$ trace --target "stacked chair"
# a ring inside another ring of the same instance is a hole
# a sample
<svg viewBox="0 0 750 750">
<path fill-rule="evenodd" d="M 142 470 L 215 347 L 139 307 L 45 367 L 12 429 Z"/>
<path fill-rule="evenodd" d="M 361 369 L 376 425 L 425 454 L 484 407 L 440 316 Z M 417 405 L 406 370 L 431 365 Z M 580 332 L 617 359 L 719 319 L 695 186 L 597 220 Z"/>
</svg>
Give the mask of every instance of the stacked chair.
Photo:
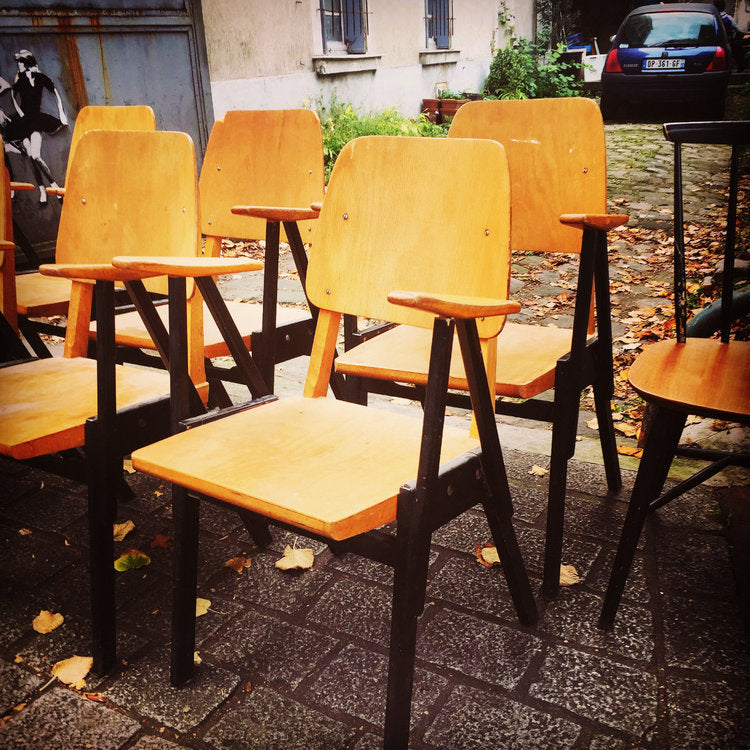
<svg viewBox="0 0 750 750">
<path fill-rule="evenodd" d="M 247 349 L 251 350 L 269 392 L 274 389 L 274 364 L 311 352 L 315 312 L 277 306 L 280 238 L 288 241 L 304 289 L 307 261 L 303 242 L 311 242 L 318 213 L 310 205 L 322 201 L 324 184 L 322 134 L 317 114 L 309 110 L 230 111 L 212 127 L 200 174 L 200 225 L 205 241 L 203 253 L 210 257 L 220 257 L 222 239 L 265 240 L 263 303 L 227 302 L 227 306 Z M 154 345 L 138 311 L 116 316 L 116 335 L 122 358 L 149 364 L 149 357 L 138 356 L 141 350 L 154 350 Z M 237 367 L 213 367 L 207 362 L 212 404 L 228 406 L 230 401 L 222 381 L 246 382 Z M 208 360 L 229 354 L 222 332 L 205 314 L 204 355 Z M 166 307 L 158 311 L 166 324 Z"/>
<path fill-rule="evenodd" d="M 688 414 L 749 424 L 750 418 L 750 342 L 730 339 L 732 320 L 738 316 L 733 300 L 735 290 L 734 265 L 740 150 L 750 144 L 750 121 L 700 122 L 665 124 L 665 137 L 674 144 L 674 289 L 676 338 L 649 344 L 629 369 L 629 382 L 653 411 L 646 433 L 643 453 L 618 547 L 599 622 L 600 626 L 607 629 L 613 625 L 642 529 L 649 514 L 730 465 L 750 466 L 750 454 L 743 452 L 716 451 L 678 446 Z M 683 215 L 681 150 L 683 144 L 707 144 L 731 145 L 729 196 L 720 309 L 719 338 L 688 337 L 685 253 Z M 662 494 L 663 488 L 673 459 L 677 454 L 710 461 L 709 465 Z"/>
<path fill-rule="evenodd" d="M 72 280 L 64 355 L 8 364 L 0 369 L 0 454 L 88 481 L 88 501 L 94 669 L 103 674 L 115 661 L 115 617 L 112 525 L 115 520 L 117 492 L 122 483 L 122 458 L 133 449 L 170 433 L 169 375 L 160 370 L 114 365 L 114 282 L 123 282 L 135 298 L 150 300 L 140 275 L 112 268 L 112 254 L 145 250 L 158 255 L 192 255 L 193 263 L 205 263 L 200 254 L 195 152 L 189 136 L 177 132 L 92 131 L 81 137 L 71 164 L 58 235 L 57 258 L 60 265 L 41 267 L 41 272 Z M 190 356 L 191 408 L 200 411 L 207 392 L 202 357 Z M 99 330 L 96 361 L 87 357 L 92 297 L 96 297 Z M 202 353 L 201 328 L 192 326 L 186 339 L 185 351 Z M 227 272 L 259 269 L 262 265 L 254 261 L 228 261 Z M 166 355 L 168 349 L 164 331 L 154 326 L 153 333 Z M 10 241 L 0 243 L 4 257 L 13 252 Z"/>
<path fill-rule="evenodd" d="M 506 148 L 511 178 L 511 246 L 514 251 L 579 254 L 580 258 L 572 329 L 508 322 L 495 344 L 484 351 L 488 368 L 497 372 L 492 380 L 496 413 L 552 422 L 552 441 L 543 586 L 544 597 L 553 598 L 558 591 L 562 550 L 568 460 L 574 455 L 580 396 L 585 387 L 592 385 L 608 487 L 612 491 L 620 490 L 621 480 L 611 413 L 613 390 L 612 347 L 606 232 L 626 222 L 627 216 L 606 214 L 606 158 L 604 128 L 599 110 L 592 100 L 571 98 L 518 101 L 472 101 L 460 108 L 451 125 L 448 138 L 490 138 Z M 361 336 L 348 331 L 347 351 L 336 360 L 336 369 L 346 376 L 349 399 L 364 403 L 369 392 L 423 399 L 430 339 L 424 331 L 410 326 L 398 326 L 372 336 L 369 329 Z M 466 377 L 459 359 L 455 356 L 450 379 L 452 405 L 468 406 Z M 534 398 L 554 388 L 554 399 Z"/>
<path fill-rule="evenodd" d="M 366 137 L 347 144 L 336 162 L 319 219 L 307 277 L 307 294 L 319 311 L 304 396 L 277 399 L 269 396 L 206 418 L 191 418 L 183 387 L 189 383 L 184 357 L 177 357 L 187 334 L 179 283 L 191 271 L 168 259 L 114 258 L 115 267 L 134 273 L 165 273 L 171 276 L 171 347 L 173 422 L 180 424 L 176 435 L 132 453 L 135 468 L 173 483 L 175 554 L 171 681 L 181 685 L 193 672 L 199 505 L 206 497 L 278 524 L 395 568 L 385 733 L 385 748 L 407 747 L 418 618 L 424 608 L 431 533 L 470 507 L 480 503 L 486 512 L 520 622 L 529 625 L 537 621 L 536 607 L 511 522 L 513 511 L 481 349 L 493 346 L 507 315 L 520 307 L 508 300 L 510 188 L 505 153 L 501 145 L 484 140 Z M 423 419 L 326 397 L 342 315 L 358 315 L 433 331 Z M 445 427 L 444 420 L 454 329 L 457 333 L 480 441 L 460 429 Z"/>
</svg>

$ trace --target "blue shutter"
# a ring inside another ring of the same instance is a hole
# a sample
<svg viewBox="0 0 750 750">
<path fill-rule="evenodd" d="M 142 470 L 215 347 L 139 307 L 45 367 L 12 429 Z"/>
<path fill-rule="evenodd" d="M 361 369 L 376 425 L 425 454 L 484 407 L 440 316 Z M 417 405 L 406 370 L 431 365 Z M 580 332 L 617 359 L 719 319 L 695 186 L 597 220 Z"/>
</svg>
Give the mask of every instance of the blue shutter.
<svg viewBox="0 0 750 750">
<path fill-rule="evenodd" d="M 365 20 L 363 13 L 362 0 L 342 0 L 342 6 L 344 34 L 344 39 L 348 53 L 366 53 L 366 48 Z"/>
<path fill-rule="evenodd" d="M 434 16 L 433 25 L 435 36 L 436 47 L 439 49 L 450 49 L 450 0 L 434 0 L 433 11 Z"/>
</svg>

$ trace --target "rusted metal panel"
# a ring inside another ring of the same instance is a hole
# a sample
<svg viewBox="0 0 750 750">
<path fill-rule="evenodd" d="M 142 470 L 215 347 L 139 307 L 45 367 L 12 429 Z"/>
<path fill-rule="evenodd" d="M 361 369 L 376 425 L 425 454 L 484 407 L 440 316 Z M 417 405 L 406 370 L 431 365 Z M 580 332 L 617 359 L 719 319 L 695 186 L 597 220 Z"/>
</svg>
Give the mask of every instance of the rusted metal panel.
<svg viewBox="0 0 750 750">
<path fill-rule="evenodd" d="M 60 198 L 46 196 L 43 187 L 63 184 L 73 126 L 78 112 L 86 105 L 149 104 L 154 110 L 158 129 L 186 131 L 193 138 L 200 163 L 213 118 L 200 0 L 53 0 L 37 0 L 30 10 L 28 0 L 0 0 L 0 131 L 6 144 L 4 157 L 14 179 L 32 183 L 36 189 L 15 194 L 13 201 L 14 218 L 17 228 L 43 258 L 49 257 L 54 246 L 61 205 Z"/>
</svg>

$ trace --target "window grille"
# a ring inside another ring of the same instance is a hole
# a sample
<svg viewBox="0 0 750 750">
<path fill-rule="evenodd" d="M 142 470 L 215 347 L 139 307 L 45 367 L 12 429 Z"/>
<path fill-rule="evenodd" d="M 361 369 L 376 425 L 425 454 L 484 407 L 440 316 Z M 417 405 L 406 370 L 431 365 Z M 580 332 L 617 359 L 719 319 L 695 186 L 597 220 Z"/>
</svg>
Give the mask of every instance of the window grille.
<svg viewBox="0 0 750 750">
<path fill-rule="evenodd" d="M 338 49 L 344 49 L 349 53 L 366 53 L 367 21 L 367 0 L 320 0 L 321 23 L 324 53 Z"/>
<path fill-rule="evenodd" d="M 453 13 L 452 0 L 425 0 L 426 8 L 426 14 L 425 18 L 426 28 L 426 46 L 429 47 L 433 45 L 438 49 L 449 49 L 451 45 L 451 39 L 453 31 Z"/>
</svg>

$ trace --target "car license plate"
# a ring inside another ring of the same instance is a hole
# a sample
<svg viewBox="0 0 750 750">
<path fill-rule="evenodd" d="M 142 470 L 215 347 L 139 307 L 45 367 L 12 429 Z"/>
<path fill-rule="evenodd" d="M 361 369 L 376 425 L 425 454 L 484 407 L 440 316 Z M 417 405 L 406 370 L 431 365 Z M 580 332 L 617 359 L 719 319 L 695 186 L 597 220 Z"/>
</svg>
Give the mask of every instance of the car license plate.
<svg viewBox="0 0 750 750">
<path fill-rule="evenodd" d="M 684 70 L 685 64 L 685 58 L 649 58 L 644 60 L 643 65 L 643 70 Z"/>
</svg>

